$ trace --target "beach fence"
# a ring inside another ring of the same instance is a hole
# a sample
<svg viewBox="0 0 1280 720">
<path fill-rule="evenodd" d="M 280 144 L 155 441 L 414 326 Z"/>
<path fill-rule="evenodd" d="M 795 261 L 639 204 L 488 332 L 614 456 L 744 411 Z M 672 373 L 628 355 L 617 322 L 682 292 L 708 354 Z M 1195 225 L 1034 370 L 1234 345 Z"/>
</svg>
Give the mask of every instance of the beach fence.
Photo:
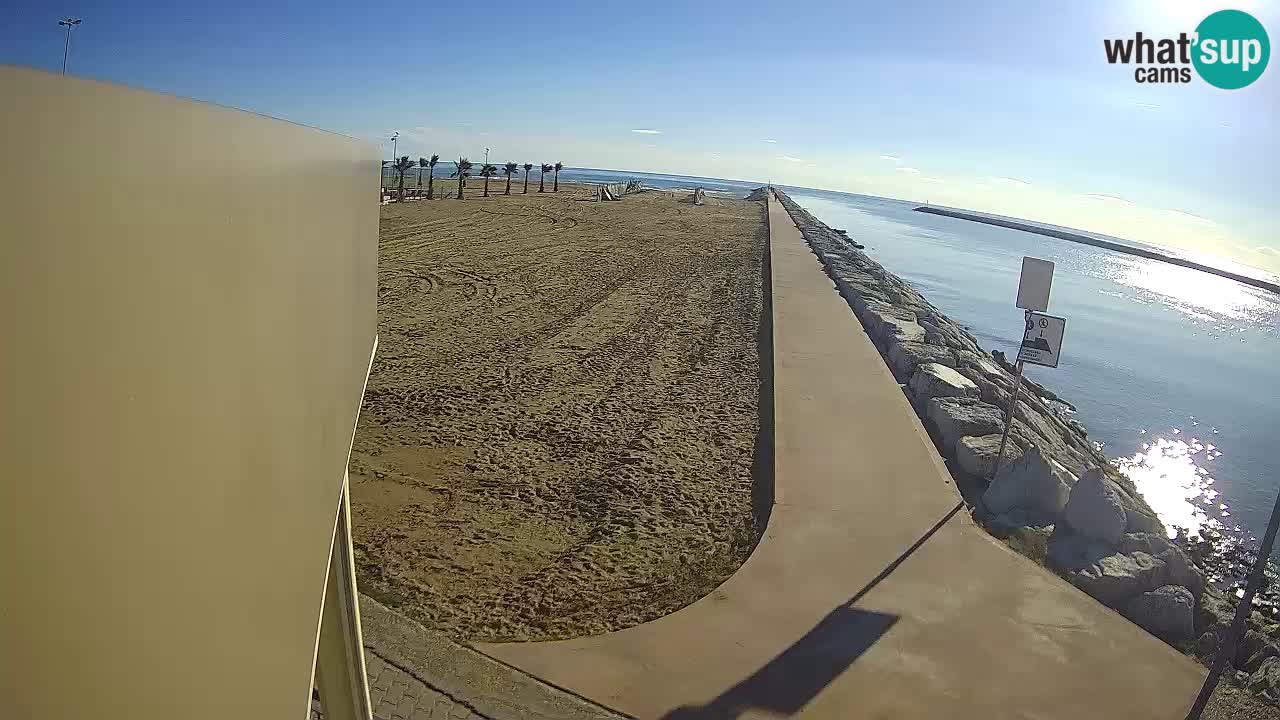
<svg viewBox="0 0 1280 720">
<path fill-rule="evenodd" d="M 595 194 L 595 201 L 621 201 L 626 194 L 638 192 L 642 189 L 642 182 L 636 178 L 623 183 L 611 183 L 598 185 Z"/>
<path fill-rule="evenodd" d="M 0 453 L 6 458 L 5 559 L 0 565 L 0 631 L 6 675 L 0 717 L 30 720 L 81 718 L 143 720 L 304 717 L 316 686 L 328 720 L 370 720 L 357 602 L 346 467 L 376 340 L 379 208 L 367 194 L 378 172 L 377 147 L 361 141 L 215 105 L 90 80 L 0 66 L 0 132 L 8 140 L 0 189 L 5 235 L 0 247 L 0 309 L 5 329 Z M 64 173 L 73 166 L 82 182 L 65 183 Z"/>
<path fill-rule="evenodd" d="M 406 187 L 404 190 L 404 201 L 410 201 L 424 199 L 427 197 L 428 187 L 420 188 L 416 187 Z M 392 202 L 398 201 L 398 192 L 397 188 L 383 186 L 381 194 L 381 200 L 383 204 L 388 204 Z M 437 189 L 436 194 L 441 194 Z"/>
</svg>

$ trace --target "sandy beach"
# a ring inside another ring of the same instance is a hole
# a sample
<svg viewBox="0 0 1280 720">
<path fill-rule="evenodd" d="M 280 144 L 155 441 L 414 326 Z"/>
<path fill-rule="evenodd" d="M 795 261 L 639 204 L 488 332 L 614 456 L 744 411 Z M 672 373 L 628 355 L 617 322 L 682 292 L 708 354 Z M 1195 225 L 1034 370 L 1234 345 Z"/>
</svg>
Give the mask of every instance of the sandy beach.
<svg viewBox="0 0 1280 720">
<path fill-rule="evenodd" d="M 758 421 L 762 254 L 767 239 L 763 203 L 716 199 L 701 207 L 686 203 L 684 193 L 645 192 L 614 203 L 590 203 L 589 189 L 562 184 L 560 193 L 536 194 L 536 174 L 529 195 L 502 196 L 503 181 L 492 182 L 490 198 L 481 198 L 480 181 L 470 180 L 466 199 L 394 204 L 382 207 L 379 280 L 379 350 L 372 371 L 351 460 L 354 531 L 360 589 L 430 626 L 473 641 L 566 638 L 625 628 L 667 614 L 704 596 L 741 565 L 753 546 L 752 468 Z M 435 189 L 456 191 L 456 181 L 437 177 Z"/>
</svg>

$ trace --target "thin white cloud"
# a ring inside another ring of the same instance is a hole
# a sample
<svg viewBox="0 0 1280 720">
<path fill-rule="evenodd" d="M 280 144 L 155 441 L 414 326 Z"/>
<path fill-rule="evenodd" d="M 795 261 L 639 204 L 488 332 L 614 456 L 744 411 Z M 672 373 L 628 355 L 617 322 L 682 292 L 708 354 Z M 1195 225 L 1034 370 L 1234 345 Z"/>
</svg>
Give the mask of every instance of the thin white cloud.
<svg viewBox="0 0 1280 720">
<path fill-rule="evenodd" d="M 1181 219 L 1193 222 L 1207 224 L 1211 224 L 1214 222 L 1208 218 L 1185 211 L 1176 209 L 1169 209 L 1168 212 L 1180 218 Z"/>
<path fill-rule="evenodd" d="M 771 144 L 776 144 L 778 141 L 775 139 L 769 139 L 767 138 L 763 140 L 763 142 Z"/>
<path fill-rule="evenodd" d="M 662 134 L 662 131 L 657 129 L 632 129 L 631 132 L 640 134 L 653 135 L 658 135 Z"/>
<path fill-rule="evenodd" d="M 804 162 L 801 158 L 796 157 L 787 155 L 783 155 L 780 157 L 784 160 L 791 162 Z"/>
<path fill-rule="evenodd" d="M 1028 186 L 1032 184 L 1028 181 L 1016 178 L 1008 177 L 997 177 L 992 179 L 996 184 L 1011 185 Z"/>
<path fill-rule="evenodd" d="M 879 156 L 880 159 L 896 163 L 901 162 L 900 158 L 892 155 L 885 155 L 883 154 Z"/>
<path fill-rule="evenodd" d="M 1142 102 L 1137 102 L 1134 106 L 1145 109 L 1159 109 L 1161 106 L 1157 104 Z"/>
<path fill-rule="evenodd" d="M 1280 256 L 1280 250 L 1270 246 L 1260 246 L 1254 249 L 1256 253 L 1272 256 Z"/>
<path fill-rule="evenodd" d="M 1133 203 L 1125 199 L 1117 196 L 1099 193 L 1085 193 L 1085 197 L 1093 200 L 1117 204 L 1127 206 L 1133 205 Z"/>
<path fill-rule="evenodd" d="M 921 174 L 921 171 L 915 168 L 911 167 L 897 167 L 896 170 L 904 173 L 913 175 L 917 175 Z"/>
<path fill-rule="evenodd" d="M 939 178 L 929 177 L 925 177 L 921 179 L 924 182 L 936 184 L 940 184 L 946 182 Z"/>
</svg>

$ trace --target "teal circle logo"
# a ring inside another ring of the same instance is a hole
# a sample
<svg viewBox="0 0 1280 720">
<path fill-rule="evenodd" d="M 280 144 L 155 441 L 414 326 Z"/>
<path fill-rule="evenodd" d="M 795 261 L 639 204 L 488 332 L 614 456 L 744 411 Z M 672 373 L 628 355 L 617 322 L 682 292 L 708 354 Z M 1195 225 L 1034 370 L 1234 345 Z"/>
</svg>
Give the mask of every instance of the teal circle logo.
<svg viewBox="0 0 1280 720">
<path fill-rule="evenodd" d="M 1250 14 L 1237 10 L 1222 10 L 1208 16 L 1196 27 L 1197 41 L 1192 60 L 1197 73 L 1208 83 L 1218 88 L 1232 90 L 1247 86 L 1259 78 L 1268 64 L 1270 52 L 1269 38 L 1262 24 Z"/>
</svg>

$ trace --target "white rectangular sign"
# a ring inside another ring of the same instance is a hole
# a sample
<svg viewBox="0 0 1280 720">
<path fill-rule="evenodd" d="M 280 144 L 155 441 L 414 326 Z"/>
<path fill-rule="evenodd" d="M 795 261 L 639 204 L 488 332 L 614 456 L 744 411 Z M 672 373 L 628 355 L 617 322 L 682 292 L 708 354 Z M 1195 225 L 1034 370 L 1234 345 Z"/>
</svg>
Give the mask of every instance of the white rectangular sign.
<svg viewBox="0 0 1280 720">
<path fill-rule="evenodd" d="M 1050 367 L 1057 367 L 1065 328 L 1066 318 L 1052 316 L 1037 312 L 1033 312 L 1028 315 L 1023 338 L 1018 355 L 1018 361 Z"/>
<path fill-rule="evenodd" d="M 1036 312 L 1043 312 L 1047 310 L 1054 269 L 1054 262 L 1024 256 L 1021 271 L 1016 307 Z"/>
</svg>

